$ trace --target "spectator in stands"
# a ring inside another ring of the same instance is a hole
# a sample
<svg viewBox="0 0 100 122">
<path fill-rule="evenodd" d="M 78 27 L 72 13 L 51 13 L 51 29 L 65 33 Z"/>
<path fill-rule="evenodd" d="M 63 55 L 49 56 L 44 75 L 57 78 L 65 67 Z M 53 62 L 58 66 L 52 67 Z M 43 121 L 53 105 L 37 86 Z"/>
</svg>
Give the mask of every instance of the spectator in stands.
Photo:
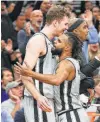
<svg viewBox="0 0 100 122">
<path fill-rule="evenodd" d="M 7 68 L 2 68 L 1 71 L 1 102 L 2 102 L 8 99 L 9 98 L 8 95 L 5 90 L 7 83 L 13 81 L 13 79 L 12 72 Z"/>
<path fill-rule="evenodd" d="M 18 34 L 18 38 L 17 42 L 18 40 L 18 45 L 20 50 L 24 57 L 25 54 L 25 51 L 26 45 L 30 37 L 35 33 L 40 31 L 41 30 L 41 26 L 43 21 L 43 15 L 41 11 L 42 10 L 35 10 L 31 12 L 30 21 L 31 22 L 26 23 L 25 30 L 20 30 Z"/>
<path fill-rule="evenodd" d="M 85 1 L 85 10 L 92 10 L 93 4 L 91 1 Z"/>
<path fill-rule="evenodd" d="M 16 52 L 12 49 L 13 47 L 12 40 L 10 39 L 9 38 L 6 44 L 4 40 L 1 41 L 1 58 L 2 56 L 1 61 L 1 65 L 2 67 L 6 67 L 10 69 L 11 71 L 12 69 L 12 65 L 16 63 L 17 60 L 19 63 L 19 57 Z M 21 62 L 20 61 L 20 63 L 21 63 Z"/>
<path fill-rule="evenodd" d="M 25 16 L 22 12 L 17 18 L 14 24 L 14 31 L 13 36 L 15 41 L 14 42 L 14 46 L 17 50 L 18 49 L 17 36 L 18 32 L 22 29 L 24 29 L 25 21 Z"/>
<path fill-rule="evenodd" d="M 14 10 L 15 4 L 16 3 L 12 2 L 10 3 L 9 4 L 7 9 L 8 11 L 8 13 L 10 13 Z"/>
<path fill-rule="evenodd" d="M 43 20 L 42 29 L 44 27 L 46 20 L 46 14 L 50 8 L 53 4 L 52 1 L 37 1 L 37 2 L 34 7 L 34 10 L 40 9 L 42 11 L 43 15 Z"/>
<path fill-rule="evenodd" d="M 100 17 L 99 19 L 100 13 L 100 7 L 98 6 L 93 6 L 92 10 L 93 16 L 93 21 L 94 25 L 99 33 L 99 28 L 100 22 L 99 24 L 100 20 Z"/>
<path fill-rule="evenodd" d="M 3 110 L 7 110 L 11 115 L 13 119 L 15 116 L 16 111 L 17 111 L 21 108 L 23 103 L 22 102 L 23 92 L 24 88 L 22 82 L 21 84 L 20 80 L 16 80 L 18 81 L 13 81 L 8 83 L 6 86 L 6 91 L 9 95 L 9 99 L 3 102 L 2 102 L 1 107 Z"/>
<path fill-rule="evenodd" d="M 13 51 L 12 48 L 12 40 L 8 39 L 7 43 L 6 44 L 4 40 L 1 40 L 1 58 L 2 56 L 1 61 L 1 67 L 6 67 L 10 69 L 11 70 L 12 70 L 11 63 L 11 57 L 10 53 L 11 55 Z"/>
<path fill-rule="evenodd" d="M 5 1 L 1 1 L 1 32 L 2 38 L 6 43 L 8 39 L 8 38 L 12 39 L 13 43 L 13 49 L 17 49 L 16 48 L 14 45 L 14 40 L 15 42 L 14 38 L 15 39 L 13 35 L 14 29 L 12 23 L 13 22 L 16 20 L 21 11 L 21 9 L 23 5 L 23 1 L 19 1 L 17 2 L 15 7 L 13 11 L 12 12 L 8 14 L 7 7 L 5 3 Z M 7 4 L 7 1 L 6 2 Z"/>
<path fill-rule="evenodd" d="M 33 6 L 30 4 L 26 6 L 25 9 L 25 17 L 26 21 L 30 21 L 30 17 L 31 13 L 33 10 Z"/>
<path fill-rule="evenodd" d="M 93 24 L 92 20 L 93 16 L 91 11 L 90 10 L 86 10 L 88 11 L 84 11 L 86 12 L 79 17 L 83 19 L 87 22 L 89 30 L 89 31 L 88 35 L 87 40 L 84 40 L 82 50 L 85 56 L 87 64 L 88 62 L 88 44 L 91 44 L 98 43 L 98 34 L 96 29 Z"/>
</svg>

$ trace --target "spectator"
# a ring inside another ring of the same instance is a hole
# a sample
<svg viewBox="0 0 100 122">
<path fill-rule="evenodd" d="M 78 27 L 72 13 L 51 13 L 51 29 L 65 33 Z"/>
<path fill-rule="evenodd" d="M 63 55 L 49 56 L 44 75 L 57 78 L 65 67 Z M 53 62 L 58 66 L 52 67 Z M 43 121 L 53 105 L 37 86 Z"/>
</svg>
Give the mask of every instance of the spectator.
<svg viewBox="0 0 100 122">
<path fill-rule="evenodd" d="M 17 63 L 15 62 L 19 60 L 18 59 L 16 52 L 12 49 L 13 47 L 12 40 L 10 39 L 9 38 L 6 44 L 2 39 L 1 48 L 2 49 L 1 54 L 2 58 L 1 59 L 1 65 L 2 67 L 6 67 L 12 70 L 12 64 L 13 64 Z"/>
<path fill-rule="evenodd" d="M 18 49 L 17 35 L 18 33 L 21 29 L 24 29 L 25 21 L 25 17 L 23 13 L 21 13 L 17 18 L 14 24 L 14 30 L 13 35 L 14 41 L 13 46 L 16 48 L 14 49 Z"/>
<path fill-rule="evenodd" d="M 85 1 L 85 10 L 92 10 L 93 4 L 91 1 Z"/>
<path fill-rule="evenodd" d="M 12 2 L 10 3 L 9 4 L 7 9 L 8 11 L 8 13 L 10 13 L 14 10 L 15 4 L 16 3 Z"/>
<path fill-rule="evenodd" d="M 33 6 L 30 4 L 26 6 L 25 9 L 25 17 L 26 21 L 30 21 L 30 17 L 31 13 L 33 10 Z"/>
<path fill-rule="evenodd" d="M 93 6 L 92 10 L 93 16 L 93 21 L 94 25 L 99 33 L 99 28 L 100 22 L 99 24 L 100 19 L 98 18 L 100 15 L 100 7 L 98 6 Z"/>
<path fill-rule="evenodd" d="M 43 15 L 43 20 L 42 29 L 44 27 L 46 20 L 46 14 L 52 5 L 52 2 L 50 1 L 37 1 L 36 6 L 35 4 L 34 10 L 39 9 L 42 11 Z"/>
<path fill-rule="evenodd" d="M 1 58 L 2 56 L 1 61 L 1 67 L 5 67 L 11 70 L 12 70 L 11 61 L 11 57 L 10 53 L 11 55 L 13 51 L 12 48 L 12 40 L 8 39 L 7 43 L 6 44 L 4 40 L 1 40 Z"/>
<path fill-rule="evenodd" d="M 1 102 L 2 102 L 8 99 L 9 97 L 5 90 L 7 83 L 13 81 L 13 79 L 12 72 L 7 68 L 2 68 L 1 71 Z"/>
<path fill-rule="evenodd" d="M 26 45 L 30 37 L 35 33 L 40 31 L 41 30 L 41 26 L 43 21 L 43 16 L 41 10 L 33 10 L 35 11 L 31 12 L 30 20 L 30 24 L 29 21 L 27 24 L 26 22 L 25 30 L 23 30 L 19 31 L 18 36 L 18 45 L 20 50 L 24 57 L 25 53 Z"/>
<path fill-rule="evenodd" d="M 1 107 L 3 110 L 7 110 L 11 115 L 13 119 L 15 116 L 16 111 L 17 111 L 22 107 L 22 103 L 23 91 L 24 90 L 23 87 L 24 89 L 22 82 L 21 84 L 20 80 L 16 81 L 9 82 L 6 86 L 6 91 L 9 95 L 9 99 L 3 102 L 2 102 Z"/>
<path fill-rule="evenodd" d="M 12 22 L 14 22 L 17 18 L 21 11 L 21 9 L 23 5 L 23 1 L 19 1 L 17 2 L 15 7 L 13 11 L 12 12 L 8 14 L 7 7 L 4 1 L 1 1 L 1 28 L 2 38 L 6 43 L 8 39 L 8 38 L 12 39 L 14 45 L 14 40 L 15 42 L 13 34 L 14 32 L 14 30 Z M 13 44 L 13 49 L 16 49 L 16 46 L 15 48 Z"/>
</svg>

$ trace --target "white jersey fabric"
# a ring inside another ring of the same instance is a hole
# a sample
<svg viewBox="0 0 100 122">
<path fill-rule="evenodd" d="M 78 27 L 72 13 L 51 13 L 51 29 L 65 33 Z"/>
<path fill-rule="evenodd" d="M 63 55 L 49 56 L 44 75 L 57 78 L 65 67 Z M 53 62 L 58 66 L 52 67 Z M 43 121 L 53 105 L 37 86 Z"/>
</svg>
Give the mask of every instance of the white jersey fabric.
<svg viewBox="0 0 100 122">
<path fill-rule="evenodd" d="M 34 83 L 35 85 L 37 90 L 43 95 L 49 99 L 47 100 L 49 100 L 52 107 L 52 112 L 44 112 L 38 107 L 37 102 L 29 93 L 26 89 L 25 91 L 24 96 L 24 107 L 26 122 L 51 122 L 52 119 L 52 122 L 55 122 L 54 104 L 54 94 L 53 85 L 51 85 L 44 83 L 40 82 L 37 80 L 35 80 Z M 38 34 L 42 36 L 44 36 L 46 43 L 47 51 L 46 55 L 39 57 L 37 63 L 35 67 L 35 72 L 41 73 L 44 74 L 53 74 L 54 70 L 55 67 L 57 63 L 56 60 L 55 56 L 52 55 L 51 50 L 51 49 L 53 46 L 51 42 L 46 35 L 44 35 L 41 31 L 40 33 L 36 33 L 36 34 L 32 36 L 37 36 Z"/>
</svg>

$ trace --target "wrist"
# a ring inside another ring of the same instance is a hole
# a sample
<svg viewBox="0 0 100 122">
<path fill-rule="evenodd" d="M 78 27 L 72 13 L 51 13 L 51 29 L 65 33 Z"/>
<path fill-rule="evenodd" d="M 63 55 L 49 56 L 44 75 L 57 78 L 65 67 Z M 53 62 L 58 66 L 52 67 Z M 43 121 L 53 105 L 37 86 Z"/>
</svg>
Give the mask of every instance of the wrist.
<svg viewBox="0 0 100 122">
<path fill-rule="evenodd" d="M 88 22 L 88 27 L 93 27 L 93 25 L 94 27 L 93 22 L 89 21 L 91 22 Z"/>
<path fill-rule="evenodd" d="M 36 97 L 35 95 L 35 99 L 38 101 L 40 99 L 41 95 L 39 93 Z"/>
</svg>

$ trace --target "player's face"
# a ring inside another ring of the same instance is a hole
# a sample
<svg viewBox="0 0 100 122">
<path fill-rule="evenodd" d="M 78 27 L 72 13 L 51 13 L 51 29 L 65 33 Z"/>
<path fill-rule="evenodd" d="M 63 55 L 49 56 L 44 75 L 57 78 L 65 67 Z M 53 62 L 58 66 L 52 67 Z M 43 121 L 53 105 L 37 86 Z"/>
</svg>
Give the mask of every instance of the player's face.
<svg viewBox="0 0 100 122">
<path fill-rule="evenodd" d="M 60 36 L 54 41 L 54 47 L 53 54 L 57 55 L 61 55 L 66 46 L 66 42 L 67 36 L 65 36 L 64 34 Z"/>
<path fill-rule="evenodd" d="M 68 17 L 66 16 L 64 16 L 62 20 L 59 21 L 56 27 L 57 36 L 59 36 L 63 34 L 66 29 L 67 31 L 68 27 Z"/>
</svg>

